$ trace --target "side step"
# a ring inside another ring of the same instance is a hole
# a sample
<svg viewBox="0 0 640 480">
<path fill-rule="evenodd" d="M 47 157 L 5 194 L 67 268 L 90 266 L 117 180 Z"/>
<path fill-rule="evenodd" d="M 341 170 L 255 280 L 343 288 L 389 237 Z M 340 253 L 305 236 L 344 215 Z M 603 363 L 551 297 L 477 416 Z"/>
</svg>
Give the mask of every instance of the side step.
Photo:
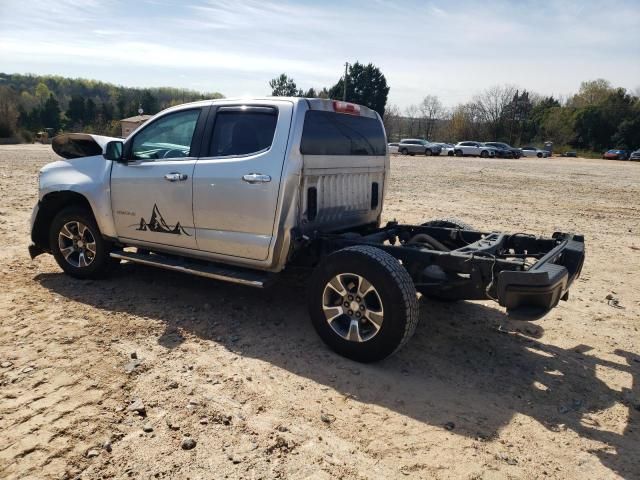
<svg viewBox="0 0 640 480">
<path fill-rule="evenodd" d="M 273 274 L 228 266 L 222 266 L 211 263 L 193 261 L 176 257 L 171 257 L 155 254 L 145 254 L 120 251 L 122 252 L 110 252 L 111 257 L 136 263 L 209 278 L 258 288 L 265 288 L 273 276 Z"/>
</svg>

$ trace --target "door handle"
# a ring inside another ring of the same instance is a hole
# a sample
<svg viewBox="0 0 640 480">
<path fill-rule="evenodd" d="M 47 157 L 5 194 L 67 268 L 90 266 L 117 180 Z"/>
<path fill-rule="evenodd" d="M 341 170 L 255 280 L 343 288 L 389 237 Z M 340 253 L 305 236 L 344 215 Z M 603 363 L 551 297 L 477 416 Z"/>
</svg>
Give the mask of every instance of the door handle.
<svg viewBox="0 0 640 480">
<path fill-rule="evenodd" d="M 271 181 L 271 176 L 262 174 L 252 173 L 251 174 L 247 174 L 243 175 L 242 180 L 246 182 L 251 184 L 262 183 L 267 183 Z"/>
<path fill-rule="evenodd" d="M 176 172 L 172 172 L 164 175 L 164 179 L 171 182 L 182 181 L 187 180 L 188 176 L 185 174 Z"/>
</svg>

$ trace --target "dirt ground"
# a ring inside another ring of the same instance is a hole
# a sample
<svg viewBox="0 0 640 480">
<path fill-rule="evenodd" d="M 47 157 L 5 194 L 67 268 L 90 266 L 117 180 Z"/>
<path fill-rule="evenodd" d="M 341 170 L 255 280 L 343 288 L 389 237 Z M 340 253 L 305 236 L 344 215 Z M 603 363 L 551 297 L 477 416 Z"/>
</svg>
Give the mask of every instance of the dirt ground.
<svg viewBox="0 0 640 480">
<path fill-rule="evenodd" d="M 375 365 L 360 365 L 330 353 L 312 330 L 304 301 L 304 283 L 287 275 L 270 290 L 261 291 L 124 263 L 109 280 L 81 282 L 63 275 L 50 256 L 28 259 L 28 219 L 37 195 L 37 171 L 55 157 L 47 146 L 0 146 L 0 312 L 0 478 L 272 479 L 459 478 L 465 479 L 558 478 L 640 478 L 640 167 L 639 163 L 560 158 L 507 160 L 409 157 L 392 159 L 392 179 L 386 199 L 386 218 L 414 222 L 441 217 L 457 217 L 479 228 L 548 234 L 558 229 L 584 233 L 589 254 L 581 278 L 573 286 L 569 300 L 535 323 L 511 321 L 493 301 L 448 303 L 421 301 L 421 322 L 412 341 L 395 356 Z M 196 441 L 195 449 L 181 449 L 185 437 Z"/>
</svg>

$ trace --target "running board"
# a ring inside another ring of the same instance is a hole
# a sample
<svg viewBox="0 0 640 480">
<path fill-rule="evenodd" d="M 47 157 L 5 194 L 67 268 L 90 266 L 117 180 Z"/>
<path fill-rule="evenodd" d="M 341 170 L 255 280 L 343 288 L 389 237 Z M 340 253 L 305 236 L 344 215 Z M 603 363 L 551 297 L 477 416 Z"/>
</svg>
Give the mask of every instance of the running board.
<svg viewBox="0 0 640 480">
<path fill-rule="evenodd" d="M 264 288 L 273 275 L 268 273 L 226 266 L 220 266 L 216 264 L 192 261 L 178 257 L 167 257 L 156 254 L 144 254 L 121 251 L 122 252 L 111 252 L 110 256 L 117 259 L 126 260 L 135 263 L 152 266 L 174 271 L 196 275 L 222 281 L 258 288 Z"/>
</svg>

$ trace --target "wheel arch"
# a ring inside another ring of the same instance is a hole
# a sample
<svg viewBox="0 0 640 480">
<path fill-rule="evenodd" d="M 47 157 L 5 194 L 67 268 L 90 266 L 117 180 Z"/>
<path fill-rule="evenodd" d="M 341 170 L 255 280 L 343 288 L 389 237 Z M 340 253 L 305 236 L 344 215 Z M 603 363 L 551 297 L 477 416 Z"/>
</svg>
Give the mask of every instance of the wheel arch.
<svg viewBox="0 0 640 480">
<path fill-rule="evenodd" d="M 56 191 L 48 193 L 39 201 L 37 214 L 34 220 L 31 233 L 31 238 L 35 245 L 44 251 L 49 252 L 50 250 L 48 238 L 52 222 L 55 216 L 63 209 L 72 206 L 76 206 L 84 208 L 92 214 L 95 220 L 96 218 L 89 200 L 83 194 L 68 190 L 63 191 Z"/>
</svg>

